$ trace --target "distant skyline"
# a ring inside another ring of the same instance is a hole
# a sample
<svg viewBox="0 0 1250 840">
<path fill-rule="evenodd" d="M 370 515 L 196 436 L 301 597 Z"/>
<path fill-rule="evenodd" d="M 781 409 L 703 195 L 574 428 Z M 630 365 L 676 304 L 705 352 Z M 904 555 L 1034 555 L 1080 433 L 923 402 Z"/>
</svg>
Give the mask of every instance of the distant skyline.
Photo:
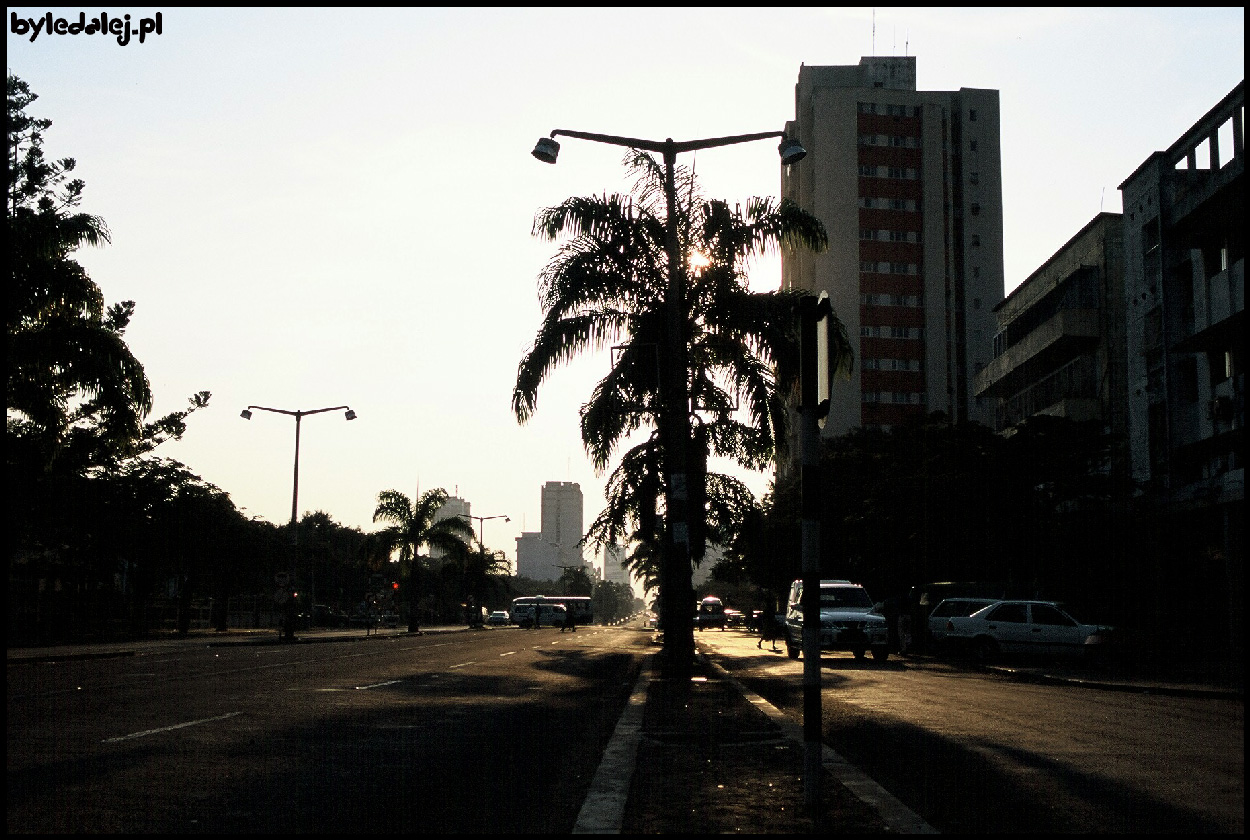
<svg viewBox="0 0 1250 840">
<path fill-rule="evenodd" d="M 7 66 L 40 96 L 28 113 L 54 121 L 44 144 L 49 157 L 73 156 L 87 185 L 81 209 L 105 218 L 113 244 L 77 254 L 110 303 L 133 298 L 138 307 L 126 337 L 153 382 L 156 416 L 178 409 L 198 389 L 213 392 L 210 407 L 192 416 L 184 440 L 157 449 L 229 493 L 246 514 L 280 524 L 290 518 L 294 422 L 262 411 L 246 422 L 238 414 L 250 404 L 297 411 L 348 404 L 358 420 L 331 411 L 301 421 L 299 508 L 369 532 L 378 491 L 394 488 L 412 496 L 438 486 L 469 501 L 474 516 L 509 516 L 486 523 L 486 543 L 515 561 L 515 537 L 539 529 L 541 487 L 548 481 L 575 481 L 583 488 L 586 524 L 601 510 L 606 475 L 596 476 L 580 445 L 577 410 L 609 363 L 608 352 L 577 360 L 548 380 L 532 421 L 518 426 L 509 406 L 516 367 L 541 322 L 536 277 L 556 247 L 530 236 L 533 214 L 570 196 L 628 191 L 620 148 L 568 139 L 555 167 L 529 157 L 536 139 L 559 127 L 663 141 L 780 130 L 793 115 L 799 65 L 849 65 L 868 55 L 915 55 L 919 89 L 990 88 L 1000 90 L 1007 294 L 1100 211 L 1120 212 L 1119 183 L 1153 152 L 1167 147 L 1244 77 L 1243 8 L 711 9 L 126 9 L 134 24 L 161 11 L 161 30 L 125 44 L 101 35 L 14 34 L 13 18 L 77 17 L 80 9 L 10 8 Z M 687 155 L 707 195 L 736 202 L 780 193 L 776 143 L 759 142 Z M 777 288 L 780 262 L 771 257 L 754 266 L 752 288 Z M 770 475 L 743 476 L 762 495 Z"/>
</svg>

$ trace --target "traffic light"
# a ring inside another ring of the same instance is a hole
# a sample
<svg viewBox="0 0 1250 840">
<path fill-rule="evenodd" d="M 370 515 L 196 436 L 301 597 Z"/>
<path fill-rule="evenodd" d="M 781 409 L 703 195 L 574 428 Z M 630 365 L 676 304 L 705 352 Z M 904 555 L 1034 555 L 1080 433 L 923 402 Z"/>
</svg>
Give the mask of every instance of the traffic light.
<svg viewBox="0 0 1250 840">
<path fill-rule="evenodd" d="M 397 581 L 393 581 L 391 586 L 392 586 L 392 591 L 397 592 L 399 588 L 399 584 Z"/>
</svg>

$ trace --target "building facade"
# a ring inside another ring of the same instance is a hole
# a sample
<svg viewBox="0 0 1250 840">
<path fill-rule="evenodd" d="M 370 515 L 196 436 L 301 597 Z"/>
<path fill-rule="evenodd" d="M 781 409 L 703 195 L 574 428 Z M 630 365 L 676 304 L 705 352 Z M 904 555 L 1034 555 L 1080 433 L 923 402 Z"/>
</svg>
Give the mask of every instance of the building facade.
<svg viewBox="0 0 1250 840">
<path fill-rule="evenodd" d="M 940 410 L 954 421 L 972 420 L 993 425 L 993 401 L 975 394 L 974 376 L 990 362 L 995 324 L 993 309 L 1004 297 L 999 97 L 996 90 L 917 91 L 915 57 L 863 57 L 857 66 L 801 66 L 796 91 L 796 118 L 785 126 L 788 134 L 799 139 L 808 152 L 801 164 L 783 167 L 782 194 L 821 219 L 829 234 L 829 249 L 821 255 L 802 251 L 783 255 L 783 288 L 827 293 L 857 351 L 853 382 L 836 384 L 824 435 L 840 435 L 855 427 L 887 427 Z"/>
<path fill-rule="evenodd" d="M 1244 370 L 1243 366 L 1244 292 L 1244 80 L 1165 151 L 1155 152 L 1121 184 L 1124 218 L 1125 306 L 1128 439 L 1133 479 L 1146 503 L 1168 520 L 1183 555 L 1174 558 L 1191 572 L 1206 566 L 1208 580 L 1219 580 L 1228 593 L 1229 634 L 1236 650 L 1242 645 L 1244 497 Z"/>
<path fill-rule="evenodd" d="M 524 532 L 517 540 L 517 575 L 540 580 L 557 580 L 563 572 L 564 567 L 585 566 L 581 541 L 583 536 L 583 498 L 580 485 L 574 482 L 546 482 L 541 490 L 541 530 L 537 532 Z"/>
<path fill-rule="evenodd" d="M 997 322 L 992 361 L 975 377 L 975 395 L 993 400 L 995 407 L 994 429 L 1001 433 L 1033 415 L 1046 414 L 1080 421 L 1099 420 L 1106 431 L 1122 440 L 1126 433 L 1126 412 L 1124 360 L 1124 293 L 1120 213 L 1100 213 L 993 309 Z"/>
</svg>

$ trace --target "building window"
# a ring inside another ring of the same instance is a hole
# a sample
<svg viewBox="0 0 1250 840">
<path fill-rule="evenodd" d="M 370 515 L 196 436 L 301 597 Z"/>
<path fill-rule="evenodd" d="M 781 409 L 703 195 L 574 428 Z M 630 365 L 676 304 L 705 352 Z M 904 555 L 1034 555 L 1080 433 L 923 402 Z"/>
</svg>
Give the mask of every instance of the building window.
<svg viewBox="0 0 1250 840">
<path fill-rule="evenodd" d="M 980 247 L 981 243 L 979 234 L 971 234 L 970 238 L 970 242 L 971 246 L 976 247 Z"/>
<path fill-rule="evenodd" d="M 979 185 L 979 173 L 975 171 L 970 173 L 970 184 L 975 185 Z"/>
<path fill-rule="evenodd" d="M 969 109 L 969 121 L 977 121 L 977 111 L 974 109 Z"/>
<path fill-rule="evenodd" d="M 979 203 L 973 203 L 970 209 L 971 215 L 975 216 L 979 215 L 980 211 L 980 207 Z"/>
<path fill-rule="evenodd" d="M 974 152 L 978 150 L 978 140 L 970 140 L 969 145 L 969 151 Z"/>
</svg>

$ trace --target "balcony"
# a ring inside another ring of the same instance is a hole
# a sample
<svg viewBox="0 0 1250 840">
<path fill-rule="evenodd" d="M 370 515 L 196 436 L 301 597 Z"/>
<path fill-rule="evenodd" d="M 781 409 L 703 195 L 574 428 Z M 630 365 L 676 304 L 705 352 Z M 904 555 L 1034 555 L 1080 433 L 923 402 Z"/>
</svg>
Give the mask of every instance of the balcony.
<svg viewBox="0 0 1250 840">
<path fill-rule="evenodd" d="M 1101 338 L 1099 311 L 1095 309 L 1071 309 L 1060 311 L 1008 348 L 975 377 L 975 392 L 977 396 L 1008 396 L 1019 391 L 1032 381 L 1039 379 L 1097 344 Z"/>
</svg>

